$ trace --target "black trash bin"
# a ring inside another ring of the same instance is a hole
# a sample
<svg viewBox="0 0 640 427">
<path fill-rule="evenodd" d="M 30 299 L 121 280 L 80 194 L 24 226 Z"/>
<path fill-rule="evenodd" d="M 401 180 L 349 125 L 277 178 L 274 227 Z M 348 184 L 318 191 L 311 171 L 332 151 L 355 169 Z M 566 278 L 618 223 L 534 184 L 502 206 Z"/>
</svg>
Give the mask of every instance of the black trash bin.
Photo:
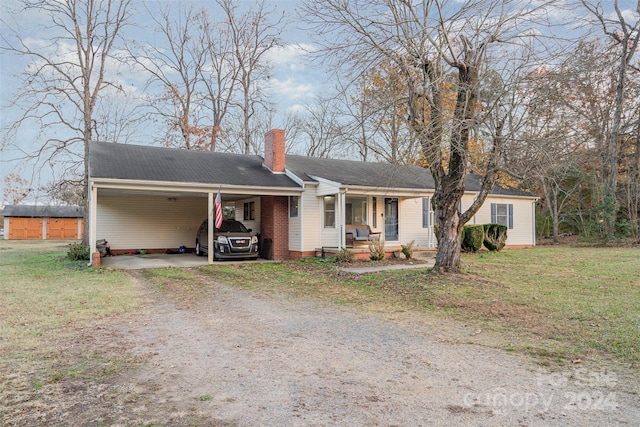
<svg viewBox="0 0 640 427">
<path fill-rule="evenodd" d="M 273 247 L 273 239 L 269 238 L 264 238 L 261 243 L 259 253 L 260 251 L 260 257 L 263 259 L 273 259 L 273 253 L 272 255 Z"/>
</svg>

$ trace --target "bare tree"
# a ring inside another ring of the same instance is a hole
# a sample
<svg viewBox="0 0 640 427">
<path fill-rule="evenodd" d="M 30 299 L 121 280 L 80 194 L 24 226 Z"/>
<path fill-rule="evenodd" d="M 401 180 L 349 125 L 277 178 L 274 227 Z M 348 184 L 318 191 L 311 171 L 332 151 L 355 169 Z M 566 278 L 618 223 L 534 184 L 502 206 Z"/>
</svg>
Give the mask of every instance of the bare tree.
<svg viewBox="0 0 640 427">
<path fill-rule="evenodd" d="M 27 197 L 32 190 L 29 186 L 30 184 L 28 180 L 15 173 L 10 173 L 4 177 L 4 192 L 2 201 L 2 205 L 18 205 Z"/>
<path fill-rule="evenodd" d="M 491 132 L 499 137 L 493 140 L 479 195 L 468 210 L 460 214 L 457 210 L 465 188 L 470 137 L 474 134 L 480 111 L 478 93 L 482 73 L 489 69 L 518 70 L 529 57 L 520 53 L 531 49 L 525 40 L 530 40 L 532 21 L 538 17 L 551 2 L 539 2 L 526 8 L 508 1 L 494 0 L 476 0 L 463 2 L 440 0 L 417 2 L 398 0 L 378 0 L 361 3 L 336 0 L 327 0 L 323 2 L 307 1 L 301 15 L 315 25 L 314 32 L 322 35 L 323 54 L 329 55 L 338 71 L 348 71 L 354 78 L 386 61 L 390 62 L 406 82 L 407 90 L 404 103 L 411 131 L 421 146 L 422 154 L 427 161 L 436 186 L 432 203 L 436 213 L 438 249 L 436 257 L 436 271 L 455 272 L 460 270 L 460 232 L 463 224 L 475 214 L 494 185 L 503 143 L 499 128 Z M 454 82 L 454 106 L 447 110 L 444 85 L 450 76 Z"/>
<path fill-rule="evenodd" d="M 566 106 L 565 93 L 556 92 L 562 81 L 554 78 L 555 74 L 544 69 L 533 74 L 526 90 L 520 91 L 518 95 L 526 100 L 526 110 L 524 118 L 524 129 L 520 132 L 521 138 L 517 138 L 511 146 L 511 150 L 504 154 L 507 158 L 508 170 L 511 174 L 515 175 L 531 189 L 542 194 L 542 203 L 551 220 L 553 241 L 558 244 L 559 234 L 559 227 L 567 207 L 582 185 L 580 164 L 584 159 L 586 153 L 580 149 L 585 145 L 584 140 L 577 131 L 576 115 Z"/>
<path fill-rule="evenodd" d="M 203 15 L 202 30 L 205 44 L 204 48 L 205 62 L 200 71 L 201 80 L 205 88 L 203 108 L 208 106 L 211 116 L 211 126 L 210 139 L 208 151 L 216 151 L 216 144 L 219 136 L 223 131 L 223 121 L 233 103 L 238 76 L 240 69 L 234 54 L 234 49 L 231 25 L 227 22 L 212 23 L 207 15 Z"/>
<path fill-rule="evenodd" d="M 319 98 L 313 103 L 305 106 L 305 111 L 301 115 L 301 129 L 302 139 L 306 141 L 304 149 L 304 155 L 311 157 L 326 157 L 338 156 L 344 148 L 344 128 L 341 122 L 342 113 L 340 109 L 336 98 Z"/>
<path fill-rule="evenodd" d="M 625 185 L 624 179 L 633 179 L 633 164 L 625 153 L 632 152 L 637 116 L 638 82 L 633 80 L 634 74 L 627 75 L 623 100 L 624 107 L 619 118 L 620 131 L 616 145 L 617 157 L 612 165 L 610 156 L 611 142 L 610 138 L 616 114 L 616 97 L 618 82 L 610 77 L 617 75 L 619 56 L 617 44 L 604 43 L 601 38 L 579 41 L 572 51 L 558 64 L 542 71 L 532 79 L 528 94 L 524 95 L 529 105 L 530 113 L 529 122 L 538 129 L 532 129 L 529 138 L 531 148 L 541 147 L 538 158 L 527 160 L 527 165 L 539 174 L 547 170 L 552 173 L 543 179 L 559 179 L 553 172 L 574 172 L 568 165 L 573 164 L 583 177 L 593 177 L 589 182 L 583 181 L 580 192 L 573 195 L 589 201 L 589 209 L 582 209 L 578 200 L 568 200 L 564 205 L 582 213 L 572 215 L 580 225 L 579 230 L 584 230 L 594 237 L 610 238 L 607 223 L 623 219 L 624 207 L 633 207 L 627 203 L 629 199 L 619 192 L 611 193 L 610 184 L 611 168 L 616 170 L 616 189 L 622 184 L 625 190 L 632 186 Z M 521 149 L 512 152 L 521 154 L 528 151 Z M 571 180 L 560 180 L 573 186 Z M 627 162 L 631 168 L 626 174 Z M 629 214 L 633 215 L 633 210 L 626 209 Z M 549 181 L 547 188 L 553 187 Z"/>
<path fill-rule="evenodd" d="M 151 93 L 156 85 L 160 84 L 162 95 L 158 98 L 153 98 L 149 104 L 167 125 L 165 145 L 182 147 L 189 149 L 202 147 L 206 142 L 208 130 L 199 123 L 198 88 L 205 60 L 206 32 L 201 31 L 199 23 L 203 22 L 205 11 L 193 8 L 181 9 L 177 14 L 167 7 L 159 13 L 150 11 L 155 26 L 154 30 L 158 35 L 162 43 L 137 45 L 135 50 L 130 49 L 130 56 L 137 66 L 149 74 L 147 89 Z"/>
<path fill-rule="evenodd" d="M 24 108 L 22 115 L 12 128 L 16 132 L 23 126 L 39 125 L 45 136 L 44 141 L 35 156 L 51 162 L 57 157 L 70 157 L 78 164 L 84 164 L 83 182 L 86 212 L 88 212 L 88 155 L 89 143 L 93 137 L 96 124 L 94 114 L 100 96 L 108 87 L 117 88 L 106 76 L 112 51 L 119 35 L 127 23 L 131 0 L 21 0 L 26 11 L 40 14 L 48 33 L 49 39 L 35 44 L 29 35 L 22 35 L 15 31 L 10 39 L 6 36 L 2 37 L 2 50 L 28 58 L 31 62 L 24 74 L 24 84 L 15 97 Z M 85 241 L 89 235 L 89 221 L 85 221 Z M 51 128 L 61 128 L 61 132 L 50 132 Z M 82 144 L 83 148 L 78 154 L 77 144 Z"/>
<path fill-rule="evenodd" d="M 407 90 L 406 82 L 393 66 L 386 60 L 377 68 L 371 70 L 360 79 L 352 101 L 355 105 L 350 116 L 353 120 L 353 125 L 360 141 L 357 145 L 362 153 L 372 154 L 376 159 L 396 164 L 417 164 L 419 157 L 419 147 L 412 136 L 406 119 L 407 111 L 403 103 Z"/>
<path fill-rule="evenodd" d="M 581 0 L 582 5 L 590 12 L 600 25 L 604 34 L 611 38 L 617 45 L 619 49 L 619 56 L 617 66 L 617 72 L 614 77 L 616 85 L 614 110 L 610 131 L 608 137 L 608 155 L 605 197 L 610 201 L 611 211 L 605 217 L 605 231 L 608 238 L 614 238 L 617 204 L 616 194 L 618 182 L 619 147 L 623 113 L 625 108 L 624 101 L 627 82 L 627 73 L 630 65 L 636 53 L 640 39 L 640 1 L 636 4 L 635 17 L 629 20 L 621 8 L 618 0 L 614 0 L 613 6 L 614 14 L 607 13 L 604 9 L 601 1 L 593 1 Z"/>
<path fill-rule="evenodd" d="M 70 206 L 82 204 L 82 177 L 77 176 L 75 177 L 67 177 L 61 181 L 52 182 L 45 186 L 44 190 L 55 204 L 61 204 Z"/>
<path fill-rule="evenodd" d="M 217 0 L 225 15 L 230 31 L 235 59 L 238 67 L 238 81 L 241 98 L 238 104 L 243 114 L 242 135 L 242 140 L 244 144 L 244 154 L 250 154 L 252 144 L 252 125 L 251 121 L 257 109 L 257 105 L 264 103 L 264 95 L 261 80 L 269 78 L 269 66 L 266 62 L 266 53 L 280 45 L 281 25 L 283 21 L 283 16 L 274 16 L 275 12 L 266 8 L 264 1 L 260 1 L 250 10 L 244 13 L 239 10 L 239 3 L 235 0 Z"/>
</svg>

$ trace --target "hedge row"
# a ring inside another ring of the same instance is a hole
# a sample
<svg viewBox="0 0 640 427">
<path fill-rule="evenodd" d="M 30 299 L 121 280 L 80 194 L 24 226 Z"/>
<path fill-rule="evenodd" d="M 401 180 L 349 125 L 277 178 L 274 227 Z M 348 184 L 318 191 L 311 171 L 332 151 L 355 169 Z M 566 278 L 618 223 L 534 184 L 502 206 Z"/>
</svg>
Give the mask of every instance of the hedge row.
<svg viewBox="0 0 640 427">
<path fill-rule="evenodd" d="M 491 251 L 499 251 L 505 247 L 507 236 L 507 228 L 505 225 L 497 224 L 479 224 L 477 225 L 465 225 L 462 230 L 461 243 L 463 251 L 475 253 L 480 250 L 484 244 L 484 246 Z"/>
</svg>

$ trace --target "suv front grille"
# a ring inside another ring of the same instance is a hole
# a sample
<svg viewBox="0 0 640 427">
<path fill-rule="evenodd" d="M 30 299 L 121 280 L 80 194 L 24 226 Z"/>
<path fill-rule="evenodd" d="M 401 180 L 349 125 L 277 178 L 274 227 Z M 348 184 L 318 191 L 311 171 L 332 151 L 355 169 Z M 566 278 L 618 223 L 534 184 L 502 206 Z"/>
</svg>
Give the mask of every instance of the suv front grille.
<svg viewBox="0 0 640 427">
<path fill-rule="evenodd" d="M 246 248 L 250 246 L 251 238 L 249 237 L 245 237 L 247 238 L 229 238 L 230 243 L 233 248 Z"/>
</svg>

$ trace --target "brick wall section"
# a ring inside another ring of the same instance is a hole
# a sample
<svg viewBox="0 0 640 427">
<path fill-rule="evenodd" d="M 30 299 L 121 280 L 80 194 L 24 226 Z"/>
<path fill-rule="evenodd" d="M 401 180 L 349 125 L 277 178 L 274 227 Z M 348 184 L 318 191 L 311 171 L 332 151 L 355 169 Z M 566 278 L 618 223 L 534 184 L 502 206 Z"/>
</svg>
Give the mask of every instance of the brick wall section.
<svg viewBox="0 0 640 427">
<path fill-rule="evenodd" d="M 289 225 L 288 218 L 288 197 L 284 196 L 261 196 L 261 240 L 268 239 L 272 239 L 272 259 L 279 260 L 290 259 L 288 243 Z"/>
<path fill-rule="evenodd" d="M 264 147 L 265 151 L 264 160 L 264 165 L 273 172 L 278 173 L 284 173 L 286 161 L 285 158 L 285 131 L 282 129 L 273 129 L 265 134 Z"/>
</svg>

